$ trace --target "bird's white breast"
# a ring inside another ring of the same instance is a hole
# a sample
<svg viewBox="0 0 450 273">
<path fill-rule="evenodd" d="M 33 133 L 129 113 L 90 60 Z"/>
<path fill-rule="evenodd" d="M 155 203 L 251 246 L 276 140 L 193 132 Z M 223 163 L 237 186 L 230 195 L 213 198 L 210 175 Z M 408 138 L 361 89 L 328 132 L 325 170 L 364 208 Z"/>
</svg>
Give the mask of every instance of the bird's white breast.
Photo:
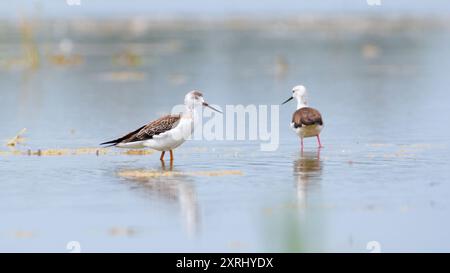
<svg viewBox="0 0 450 273">
<path fill-rule="evenodd" d="M 192 118 L 186 118 L 182 117 L 176 127 L 173 128 L 165 132 L 158 135 L 153 136 L 153 138 L 148 140 L 144 141 L 143 146 L 151 148 L 160 151 L 168 151 L 174 149 L 179 146 L 187 140 L 191 135 L 193 131 L 193 122 Z"/>
</svg>

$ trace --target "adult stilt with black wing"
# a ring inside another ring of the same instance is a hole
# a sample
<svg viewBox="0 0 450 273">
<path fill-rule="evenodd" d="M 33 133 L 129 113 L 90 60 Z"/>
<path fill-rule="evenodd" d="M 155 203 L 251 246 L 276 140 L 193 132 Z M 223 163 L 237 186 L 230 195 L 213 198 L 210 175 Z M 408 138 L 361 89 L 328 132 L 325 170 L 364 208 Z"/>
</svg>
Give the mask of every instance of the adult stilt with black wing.
<svg viewBox="0 0 450 273">
<path fill-rule="evenodd" d="M 293 99 L 297 99 L 297 110 L 293 114 L 291 123 L 291 127 L 301 139 L 301 148 L 303 151 L 303 139 L 309 137 L 317 137 L 318 145 L 319 148 L 323 148 L 322 147 L 319 135 L 324 126 L 323 123 L 322 117 L 319 111 L 313 108 L 307 106 L 307 96 L 306 89 L 303 85 L 298 85 L 293 88 L 292 92 L 292 96 L 281 104 L 285 104 Z"/>
<path fill-rule="evenodd" d="M 175 115 L 166 115 L 143 126 L 134 131 L 129 133 L 122 137 L 99 144 L 121 148 L 149 148 L 161 151 L 160 160 L 164 160 L 165 151 L 170 151 L 170 160 L 173 161 L 173 150 L 182 144 L 193 133 L 194 125 L 194 112 L 201 106 L 208 107 L 215 111 L 221 113 L 220 111 L 212 107 L 207 103 L 205 101 L 201 92 L 194 90 L 187 94 L 184 99 L 185 109 L 183 113 Z"/>
</svg>

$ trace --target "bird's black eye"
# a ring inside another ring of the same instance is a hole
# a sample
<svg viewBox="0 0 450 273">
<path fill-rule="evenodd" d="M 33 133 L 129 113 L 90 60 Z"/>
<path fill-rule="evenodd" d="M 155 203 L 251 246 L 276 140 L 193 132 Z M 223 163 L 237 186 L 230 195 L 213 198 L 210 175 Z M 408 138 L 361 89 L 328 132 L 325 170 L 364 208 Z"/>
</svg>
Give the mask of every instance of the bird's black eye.
<svg viewBox="0 0 450 273">
<path fill-rule="evenodd" d="M 293 93 L 296 91 L 292 90 L 292 94 Z"/>
</svg>

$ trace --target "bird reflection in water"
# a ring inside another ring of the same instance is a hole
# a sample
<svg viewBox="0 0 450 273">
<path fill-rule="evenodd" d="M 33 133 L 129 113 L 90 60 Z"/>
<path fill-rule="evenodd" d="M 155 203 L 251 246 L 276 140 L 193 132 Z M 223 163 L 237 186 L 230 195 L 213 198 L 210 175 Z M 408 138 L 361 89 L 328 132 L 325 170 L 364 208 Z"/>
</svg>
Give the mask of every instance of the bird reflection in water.
<svg viewBox="0 0 450 273">
<path fill-rule="evenodd" d="M 297 198 L 298 206 L 303 209 L 307 207 L 307 194 L 310 189 L 321 176 L 322 169 L 320 157 L 320 148 L 318 148 L 316 152 L 301 152 L 301 153 L 298 159 L 294 161 L 294 174 L 297 192 Z"/>
<path fill-rule="evenodd" d="M 189 237 L 191 237 L 198 233 L 199 219 L 199 211 L 196 192 L 194 185 L 187 176 L 175 171 L 174 170 L 172 161 L 168 167 L 162 160 L 161 162 L 161 170 L 130 169 L 126 170 L 123 169 L 118 172 L 119 176 L 131 181 L 138 183 L 139 188 L 143 189 L 148 192 L 170 202 L 178 202 L 180 211 L 181 218 Z"/>
<path fill-rule="evenodd" d="M 164 160 L 161 160 L 161 170 L 163 171 L 167 171 L 166 167 L 165 162 Z M 170 163 L 168 171 L 173 171 L 173 161 L 170 161 Z"/>
</svg>

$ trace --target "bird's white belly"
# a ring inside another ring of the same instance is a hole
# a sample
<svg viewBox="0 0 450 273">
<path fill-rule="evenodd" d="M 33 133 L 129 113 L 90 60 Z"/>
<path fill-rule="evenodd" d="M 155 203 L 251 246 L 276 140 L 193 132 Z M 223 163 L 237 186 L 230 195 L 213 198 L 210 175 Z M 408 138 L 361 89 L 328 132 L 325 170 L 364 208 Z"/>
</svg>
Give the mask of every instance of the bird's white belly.
<svg viewBox="0 0 450 273">
<path fill-rule="evenodd" d="M 313 124 L 315 125 L 303 125 L 302 127 L 294 128 L 292 123 L 292 125 L 291 126 L 299 137 L 303 138 L 312 137 L 319 135 L 322 129 L 323 129 L 323 125 Z"/>
<path fill-rule="evenodd" d="M 167 151 L 172 150 L 176 148 L 186 141 L 191 135 L 193 131 L 193 124 L 191 119 L 181 119 L 179 124 L 174 128 L 168 131 L 158 135 L 156 135 L 151 139 L 147 140 L 143 142 L 143 146 L 151 148 L 160 151 Z"/>
<path fill-rule="evenodd" d="M 177 139 L 167 136 L 168 137 L 164 137 L 156 139 L 150 139 L 143 142 L 143 146 L 151 148 L 160 151 L 167 151 L 172 150 L 176 148 L 186 141 L 184 140 L 186 139 Z"/>
</svg>

